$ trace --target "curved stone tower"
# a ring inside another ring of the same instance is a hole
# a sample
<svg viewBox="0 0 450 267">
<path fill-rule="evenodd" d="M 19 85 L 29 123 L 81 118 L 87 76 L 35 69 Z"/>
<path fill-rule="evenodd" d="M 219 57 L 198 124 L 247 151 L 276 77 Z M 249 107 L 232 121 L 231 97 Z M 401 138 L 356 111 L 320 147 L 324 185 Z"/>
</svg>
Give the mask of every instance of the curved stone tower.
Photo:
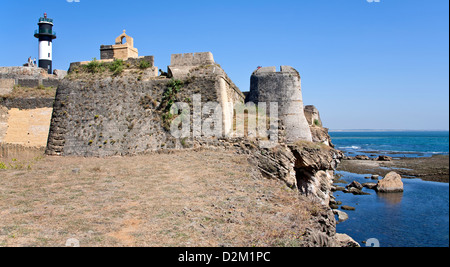
<svg viewBox="0 0 450 267">
<path fill-rule="evenodd" d="M 301 79 L 297 70 L 289 66 L 281 66 L 281 70 L 277 72 L 275 67 L 266 67 L 260 68 L 253 73 L 251 77 L 250 93 L 247 100 L 257 104 L 263 102 L 269 103 L 272 102 L 278 102 L 279 110 L 279 118 L 284 124 L 286 131 L 286 140 L 291 143 L 299 140 L 306 141 L 312 141 L 312 137 L 310 128 L 305 116 L 303 102 L 301 87 Z"/>
</svg>

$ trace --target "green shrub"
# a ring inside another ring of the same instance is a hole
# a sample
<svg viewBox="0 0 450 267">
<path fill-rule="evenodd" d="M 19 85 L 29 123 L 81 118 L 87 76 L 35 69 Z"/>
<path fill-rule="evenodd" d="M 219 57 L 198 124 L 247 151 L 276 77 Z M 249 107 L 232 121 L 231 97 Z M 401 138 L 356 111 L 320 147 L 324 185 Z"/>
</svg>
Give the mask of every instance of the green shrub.
<svg viewBox="0 0 450 267">
<path fill-rule="evenodd" d="M 317 119 L 315 119 L 314 122 L 315 125 L 321 127 L 321 124 L 319 120 Z"/>
<path fill-rule="evenodd" d="M 93 60 L 86 65 L 83 66 L 87 72 L 91 73 L 95 73 L 104 72 L 105 70 L 104 64 L 100 63 L 95 57 Z"/>
<path fill-rule="evenodd" d="M 186 138 L 181 139 L 181 144 L 183 148 L 188 148 L 189 146 L 188 142 L 187 144 L 188 137 L 184 137 Z"/>
<path fill-rule="evenodd" d="M 0 170 L 6 170 L 7 168 L 6 164 L 2 162 L 0 162 Z"/>
<path fill-rule="evenodd" d="M 124 69 L 124 61 L 120 59 L 115 59 L 111 65 L 109 67 L 110 71 L 112 71 L 114 75 L 118 75 L 122 73 Z"/>
<path fill-rule="evenodd" d="M 176 116 L 175 116 L 170 112 L 173 104 L 177 101 L 177 96 L 181 89 L 183 85 L 183 82 L 179 80 L 175 80 L 173 79 L 168 82 L 167 87 L 167 88 L 163 94 L 163 96 L 162 100 L 158 109 L 163 111 L 162 112 L 162 125 L 165 130 L 169 131 L 170 129 L 170 125 L 172 121 Z"/>
</svg>

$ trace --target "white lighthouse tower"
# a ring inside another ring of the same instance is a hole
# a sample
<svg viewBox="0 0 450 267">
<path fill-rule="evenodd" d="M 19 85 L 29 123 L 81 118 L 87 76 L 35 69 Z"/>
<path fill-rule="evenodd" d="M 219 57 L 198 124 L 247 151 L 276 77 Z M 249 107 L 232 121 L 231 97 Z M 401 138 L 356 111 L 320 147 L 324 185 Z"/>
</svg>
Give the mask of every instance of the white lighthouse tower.
<svg viewBox="0 0 450 267">
<path fill-rule="evenodd" d="M 44 17 L 40 18 L 38 23 L 39 29 L 35 31 L 34 36 L 39 39 L 39 59 L 38 66 L 42 68 L 47 69 L 49 74 L 52 74 L 52 59 L 53 55 L 52 50 L 52 43 L 53 39 L 56 39 L 56 32 L 53 31 L 53 19 L 47 18 L 47 14 L 45 12 Z"/>
</svg>

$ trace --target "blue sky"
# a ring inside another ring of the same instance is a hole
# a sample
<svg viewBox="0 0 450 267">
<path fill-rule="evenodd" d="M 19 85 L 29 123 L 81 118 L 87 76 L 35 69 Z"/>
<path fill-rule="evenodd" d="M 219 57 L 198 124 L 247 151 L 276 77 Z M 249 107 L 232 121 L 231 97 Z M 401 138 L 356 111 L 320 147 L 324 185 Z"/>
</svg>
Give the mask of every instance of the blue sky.
<svg viewBox="0 0 450 267">
<path fill-rule="evenodd" d="M 54 21 L 58 39 L 54 41 L 54 68 L 68 69 L 70 62 L 89 60 L 100 57 L 100 45 L 113 44 L 115 38 L 125 29 L 134 39 L 140 55 L 155 55 L 155 65 L 164 70 L 170 63 L 170 54 L 211 51 L 215 58 L 242 91 L 249 91 L 250 76 L 257 66 L 270 66 L 291 65 L 301 73 L 304 104 L 314 104 L 320 110 L 325 126 L 334 129 L 449 129 L 449 0 L 382 0 L 378 3 L 370 3 L 365 0 L 282 0 L 275 1 L 233 0 L 222 1 L 200 0 L 185 1 L 119 0 L 82 0 L 78 3 L 70 3 L 65 0 L 2 0 L 1 4 L 3 25 L 0 29 L 1 36 L 7 39 L 0 43 L 0 66 L 15 66 L 23 64 L 29 56 L 37 57 L 38 42 L 33 36 L 39 18 L 46 11 Z"/>
</svg>

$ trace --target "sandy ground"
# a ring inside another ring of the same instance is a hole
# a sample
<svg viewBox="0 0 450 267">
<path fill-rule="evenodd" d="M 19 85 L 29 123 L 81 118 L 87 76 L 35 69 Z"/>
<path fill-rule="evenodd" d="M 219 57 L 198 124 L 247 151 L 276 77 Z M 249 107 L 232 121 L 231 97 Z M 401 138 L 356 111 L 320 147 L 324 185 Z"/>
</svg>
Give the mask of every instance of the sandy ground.
<svg viewBox="0 0 450 267">
<path fill-rule="evenodd" d="M 65 246 L 68 239 L 74 238 L 83 246 L 244 246 L 296 246 L 301 244 L 306 228 L 310 227 L 311 219 L 323 209 L 318 205 L 290 190 L 280 181 L 269 180 L 256 175 L 254 167 L 249 164 L 246 156 L 220 150 L 216 151 L 184 151 L 171 154 L 159 154 L 130 157 L 105 158 L 53 157 L 33 156 L 26 163 L 17 158 L 8 162 L 8 169 L 0 171 L 0 246 Z"/>
<path fill-rule="evenodd" d="M 375 174 L 385 176 L 388 172 L 393 171 L 397 172 L 405 178 L 420 178 L 429 181 L 444 182 L 449 183 L 449 156 L 440 155 L 436 155 L 429 158 L 402 158 L 387 162 L 367 160 L 346 160 L 342 161 L 338 168 L 338 170 L 361 174 Z"/>
</svg>

